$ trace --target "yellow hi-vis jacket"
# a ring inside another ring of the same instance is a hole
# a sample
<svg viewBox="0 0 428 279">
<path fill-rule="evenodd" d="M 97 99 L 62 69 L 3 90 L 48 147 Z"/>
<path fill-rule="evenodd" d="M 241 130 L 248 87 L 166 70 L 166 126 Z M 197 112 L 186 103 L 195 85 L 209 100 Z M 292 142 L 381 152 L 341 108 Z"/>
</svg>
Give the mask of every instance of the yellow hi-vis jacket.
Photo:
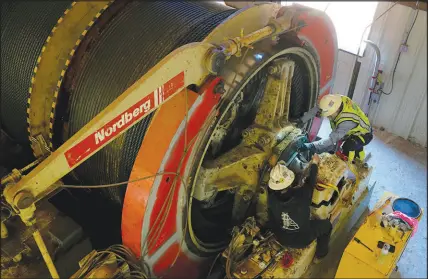
<svg viewBox="0 0 428 279">
<path fill-rule="evenodd" d="M 337 126 L 344 122 L 349 121 L 358 125 L 346 133 L 347 137 L 352 135 L 359 136 L 364 143 L 366 141 L 360 136 L 372 132 L 371 126 L 368 118 L 358 105 L 353 102 L 349 97 L 342 96 L 343 109 L 341 111 L 333 120 L 330 120 L 330 123 L 332 130 L 335 130 Z"/>
</svg>

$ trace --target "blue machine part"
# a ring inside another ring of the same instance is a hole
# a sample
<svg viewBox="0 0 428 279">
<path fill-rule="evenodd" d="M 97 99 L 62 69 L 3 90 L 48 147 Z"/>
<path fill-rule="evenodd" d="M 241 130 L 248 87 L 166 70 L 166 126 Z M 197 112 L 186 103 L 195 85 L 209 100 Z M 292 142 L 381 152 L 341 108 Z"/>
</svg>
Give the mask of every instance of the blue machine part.
<svg viewBox="0 0 428 279">
<path fill-rule="evenodd" d="M 419 205 L 415 202 L 409 199 L 405 198 L 397 198 L 393 203 L 392 208 L 394 211 L 398 211 L 403 213 L 410 217 L 414 218 L 418 218 L 419 217 L 421 213 L 421 209 Z"/>
<path fill-rule="evenodd" d="M 283 158 L 287 158 L 286 165 L 288 166 L 296 157 L 299 153 L 299 150 L 302 145 L 309 142 L 307 136 L 305 135 L 299 137 L 285 149 L 281 156 Z"/>
</svg>

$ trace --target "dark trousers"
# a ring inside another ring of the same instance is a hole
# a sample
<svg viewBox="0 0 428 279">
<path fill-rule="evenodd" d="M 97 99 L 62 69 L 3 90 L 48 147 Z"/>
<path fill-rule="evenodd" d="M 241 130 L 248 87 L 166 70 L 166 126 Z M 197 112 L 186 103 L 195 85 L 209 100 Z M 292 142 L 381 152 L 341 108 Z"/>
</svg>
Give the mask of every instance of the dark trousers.
<svg viewBox="0 0 428 279">
<path fill-rule="evenodd" d="M 311 227 L 313 234 L 313 239 L 317 238 L 317 246 L 315 255 L 319 258 L 326 256 L 329 250 L 329 245 L 330 237 L 332 229 L 332 225 L 330 221 L 328 220 L 311 220 Z"/>
<path fill-rule="evenodd" d="M 358 159 L 359 158 L 360 152 L 363 151 L 364 146 L 370 143 L 373 138 L 373 134 L 372 133 L 368 133 L 361 136 L 363 137 L 364 141 L 358 136 L 352 135 L 345 139 L 342 146 L 342 150 L 344 155 L 349 156 L 349 152 L 354 151 L 355 151 L 355 155 Z"/>
<path fill-rule="evenodd" d="M 325 220 L 310 220 L 309 227 L 302 231 L 294 233 L 288 233 L 280 232 L 276 233 L 277 239 L 283 246 L 292 248 L 296 248 L 301 249 L 306 247 L 316 239 L 317 239 L 316 257 L 321 258 L 327 255 L 329 249 L 328 249 L 332 227 L 331 222 L 327 219 Z"/>
</svg>

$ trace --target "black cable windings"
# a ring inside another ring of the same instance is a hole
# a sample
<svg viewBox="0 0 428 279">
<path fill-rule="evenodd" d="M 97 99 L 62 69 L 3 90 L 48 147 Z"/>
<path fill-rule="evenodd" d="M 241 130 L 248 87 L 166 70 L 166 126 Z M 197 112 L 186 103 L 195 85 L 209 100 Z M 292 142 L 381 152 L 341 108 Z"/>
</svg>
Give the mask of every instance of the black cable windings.
<svg viewBox="0 0 428 279">
<path fill-rule="evenodd" d="M 235 11 L 231 8 L 212 2 L 135 1 L 127 4 L 119 14 L 106 26 L 96 40 L 87 50 L 70 92 L 68 123 L 68 134 L 64 140 L 72 136 L 164 57 L 179 46 L 192 42 L 201 41 L 207 36 L 209 32 Z M 128 179 L 140 146 L 150 122 L 151 115 L 98 152 L 75 170 L 75 175 L 81 183 L 90 184 L 112 183 Z M 118 204 L 122 203 L 125 191 L 125 187 L 103 189 L 111 200 Z"/>
<path fill-rule="evenodd" d="M 28 144 L 27 117 L 27 101 L 34 69 L 37 63 L 38 57 L 47 38 L 55 25 L 66 9 L 71 5 L 72 1 L 1 1 L 1 83 L 0 106 L 0 116 L 1 128 L 17 141 L 21 143 Z"/>
</svg>

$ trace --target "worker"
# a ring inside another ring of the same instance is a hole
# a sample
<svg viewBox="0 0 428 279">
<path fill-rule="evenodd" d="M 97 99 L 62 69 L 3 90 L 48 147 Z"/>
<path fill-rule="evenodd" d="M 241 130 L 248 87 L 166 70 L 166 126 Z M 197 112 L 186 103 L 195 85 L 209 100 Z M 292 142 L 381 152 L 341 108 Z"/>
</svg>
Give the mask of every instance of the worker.
<svg viewBox="0 0 428 279">
<path fill-rule="evenodd" d="M 313 153 L 319 153 L 332 151 L 337 143 L 341 140 L 343 140 L 342 149 L 343 154 L 348 157 L 348 161 L 352 163 L 356 157 L 363 162 L 365 157 L 364 146 L 370 143 L 373 138 L 372 129 L 368 118 L 356 103 L 346 96 L 328 94 L 321 98 L 319 105 L 319 112 L 322 117 L 328 117 L 332 130 L 332 131 L 328 138 L 319 140 L 311 143 L 304 143 L 300 150 L 309 150 Z"/>
<path fill-rule="evenodd" d="M 319 155 L 315 154 L 306 170 L 301 174 L 295 174 L 285 165 L 284 161 L 279 161 L 271 171 L 270 174 L 268 197 L 268 206 L 269 218 L 267 226 L 276 236 L 279 242 L 285 247 L 298 248 L 305 248 L 317 238 L 317 245 L 314 262 L 318 262 L 327 255 L 332 226 L 329 220 L 310 220 L 310 207 L 312 200 L 313 191 L 317 181 L 318 168 L 319 162 Z"/>
</svg>

